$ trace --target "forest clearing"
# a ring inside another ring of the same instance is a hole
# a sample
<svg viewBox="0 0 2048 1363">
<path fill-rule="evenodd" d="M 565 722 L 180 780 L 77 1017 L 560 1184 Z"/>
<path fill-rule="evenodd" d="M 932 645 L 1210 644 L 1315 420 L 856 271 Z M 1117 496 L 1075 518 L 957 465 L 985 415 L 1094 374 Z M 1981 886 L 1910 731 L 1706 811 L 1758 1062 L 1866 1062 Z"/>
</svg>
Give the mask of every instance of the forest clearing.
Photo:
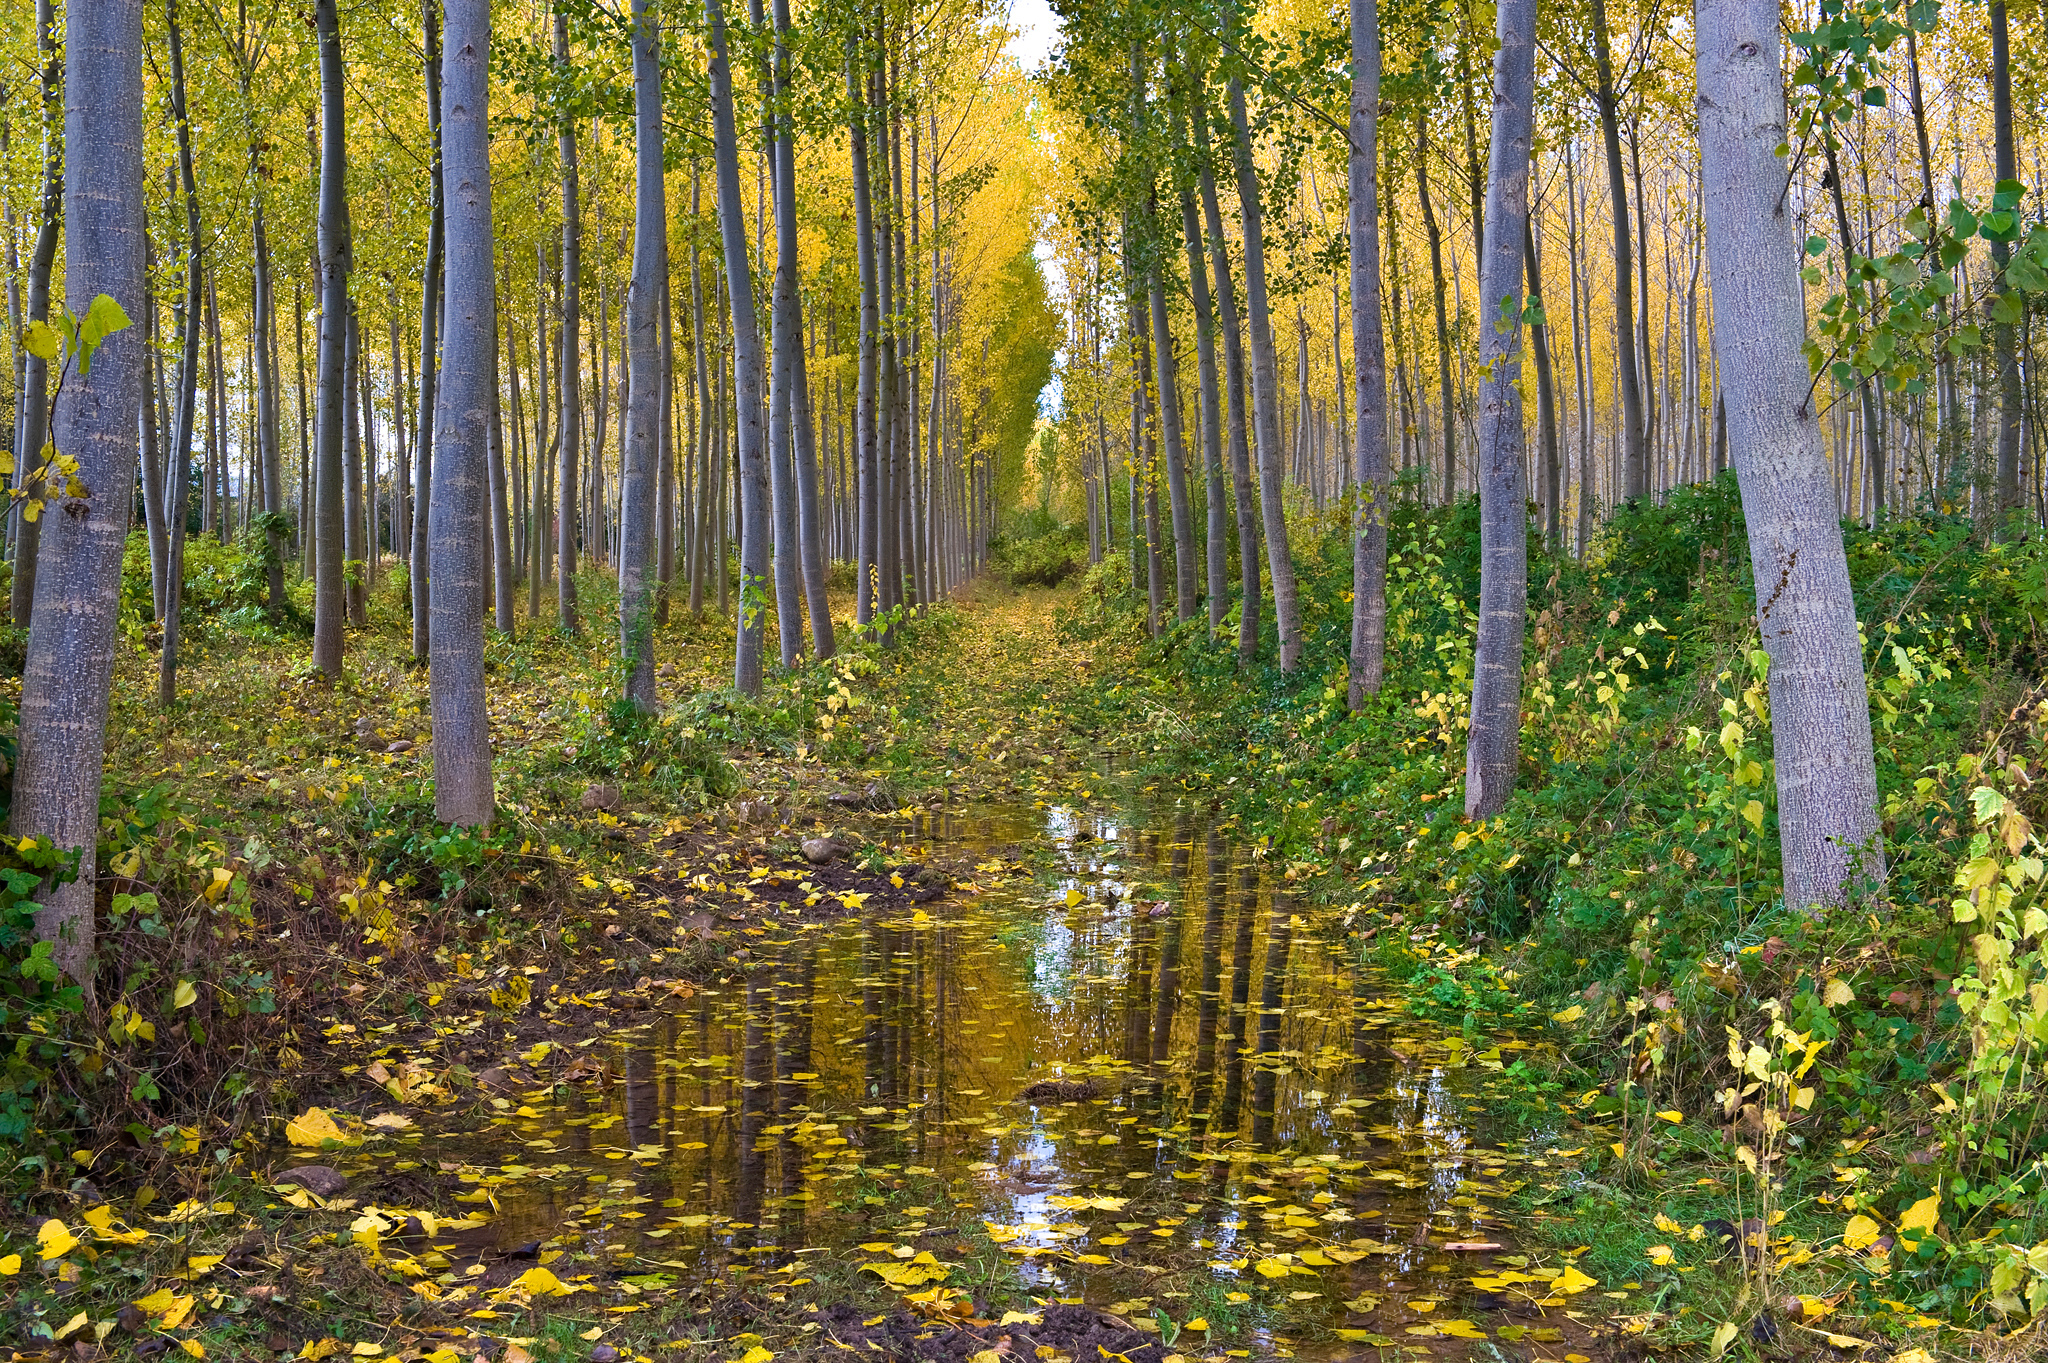
<svg viewBox="0 0 2048 1363">
<path fill-rule="evenodd" d="M 2040 10 L 1864 0 L 1432 4 L 914 0 L 351 0 L 32 0 L 0 15 L 0 234 L 6 245 L 11 430 L 1 535 L 0 1342 L 14 1357 L 610 1363 L 628 1359 L 1414 1363 L 2011 1363 L 2048 1356 L 2048 850 L 2038 829 L 2048 725 L 2048 465 L 2033 369 L 2048 299 Z"/>
</svg>

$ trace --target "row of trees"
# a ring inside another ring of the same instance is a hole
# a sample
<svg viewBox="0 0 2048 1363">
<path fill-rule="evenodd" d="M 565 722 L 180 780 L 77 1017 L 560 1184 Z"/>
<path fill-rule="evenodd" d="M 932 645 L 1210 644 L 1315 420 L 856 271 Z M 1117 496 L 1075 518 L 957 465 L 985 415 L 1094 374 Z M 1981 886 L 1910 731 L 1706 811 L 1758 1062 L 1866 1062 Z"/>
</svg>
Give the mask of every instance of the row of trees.
<svg viewBox="0 0 2048 1363">
<path fill-rule="evenodd" d="M 31 32 L 8 34 L 44 105 L 10 104 L 5 152 L 9 240 L 35 243 L 11 282 L 16 325 L 14 615 L 29 631 L 14 828 L 84 849 L 80 880 L 49 897 L 47 932 L 67 973 L 90 978 L 93 843 L 122 547 L 133 523 L 146 527 L 161 636 L 160 699 L 174 702 L 187 533 L 245 533 L 270 562 L 270 603 L 283 611 L 294 559 L 313 581 L 312 661 L 335 680 L 379 576 L 400 573 L 432 694 L 437 813 L 458 826 L 487 825 L 494 808 L 483 662 L 485 625 L 512 632 L 520 606 L 578 631 L 578 561 L 593 558 L 618 573 L 617 650 L 627 697 L 654 706 L 653 626 L 686 591 L 693 613 L 713 594 L 735 622 L 737 686 L 760 690 L 771 615 L 785 666 L 837 648 L 826 585 L 832 555 L 854 561 L 856 628 L 889 638 L 900 613 L 942 597 L 980 564 L 1002 485 L 1015 482 L 1050 361 L 1052 316 L 1031 246 L 1034 159 L 1021 74 L 1000 53 L 1005 30 L 969 6 L 856 6 L 805 15 L 635 5 L 426 2 L 420 7 L 314 5 L 310 27 L 279 7 L 53 6 L 43 0 Z M 17 129 L 40 123 L 29 197 Z"/>
<path fill-rule="evenodd" d="M 1393 496 L 1480 498 L 1482 574 L 1467 763 L 1467 815 L 1485 819 L 1505 807 L 1518 764 L 1528 533 L 1586 552 L 1601 510 L 1735 469 L 1747 514 L 1763 645 L 1770 653 L 1787 896 L 1822 903 L 1883 868 L 1860 643 L 1839 520 L 1967 509 L 1990 535 L 2019 532 L 2045 515 L 2031 344 L 2043 243 L 2022 217 L 2005 12 L 1824 0 L 1784 42 L 1775 5 L 1702 3 L 1694 13 L 1500 3 L 1489 35 L 1465 6 L 1379 6 L 1367 0 L 1338 15 L 1212 4 L 1065 6 L 1065 42 L 1047 81 L 1060 139 L 1063 198 L 1053 233 L 1068 298 L 1058 449 L 1069 452 L 1068 493 L 1098 558 L 1122 550 L 1155 632 L 1205 613 L 1213 636 L 1236 607 L 1238 648 L 1252 657 L 1269 607 L 1283 670 L 1303 662 L 1292 537 L 1331 514 L 1356 518 L 1350 699 L 1356 709 L 1384 682 L 1386 511 Z M 1402 253 L 1401 230 L 1421 221 L 1428 268 Z M 1937 198 L 1935 165 L 1955 167 Z"/>
</svg>

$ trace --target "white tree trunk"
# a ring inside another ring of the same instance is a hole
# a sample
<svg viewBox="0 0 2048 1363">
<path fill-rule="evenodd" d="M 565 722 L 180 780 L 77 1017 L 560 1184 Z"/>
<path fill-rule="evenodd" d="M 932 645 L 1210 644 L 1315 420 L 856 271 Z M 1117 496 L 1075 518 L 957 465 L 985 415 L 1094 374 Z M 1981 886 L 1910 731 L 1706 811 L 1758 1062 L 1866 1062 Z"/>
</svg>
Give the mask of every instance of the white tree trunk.
<svg viewBox="0 0 2048 1363">
<path fill-rule="evenodd" d="M 1770 688 L 1785 896 L 1798 908 L 1839 901 L 1850 878 L 1882 875 L 1872 741 L 1856 614 L 1835 499 L 1800 347 L 1805 332 L 1795 230 L 1786 210 L 1787 171 L 1777 149 L 1787 135 L 1777 5 L 1773 0 L 1699 0 L 1696 11 L 1698 115 L 1706 238 L 1713 289 L 1714 328 L 1726 400 L 1729 441 L 1745 514 L 1763 644 L 1771 657 Z"/>
</svg>

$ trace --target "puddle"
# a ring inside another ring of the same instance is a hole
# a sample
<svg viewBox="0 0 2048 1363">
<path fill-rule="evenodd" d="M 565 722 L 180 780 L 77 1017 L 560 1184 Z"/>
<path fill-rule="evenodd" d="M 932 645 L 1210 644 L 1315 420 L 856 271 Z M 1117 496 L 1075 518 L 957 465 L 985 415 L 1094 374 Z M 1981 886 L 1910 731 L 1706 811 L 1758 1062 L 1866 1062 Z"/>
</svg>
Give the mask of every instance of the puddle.
<svg viewBox="0 0 2048 1363">
<path fill-rule="evenodd" d="M 1104 1307 L 1194 1354 L 1209 1352 L 1187 1321 L 1242 1319 L 1257 1306 L 1267 1349 L 1299 1337 L 1302 1351 L 1348 1357 L 1361 1344 L 1478 1338 L 1553 1340 L 1568 1298 L 1595 1285 L 1566 1265 L 1535 1268 L 1512 1253 L 1493 1205 L 1528 1179 L 1561 1179 L 1574 1155 L 1486 1143 L 1487 1081 L 1519 1044 L 1475 1056 L 1462 1038 L 1416 1020 L 1357 969 L 1343 930 L 1301 914 L 1254 851 L 1190 816 L 1144 828 L 1057 808 L 918 818 L 904 834 L 913 848 L 978 862 L 978 884 L 901 915 L 817 922 L 775 919 L 748 942 L 756 966 L 743 980 L 667 1001 L 651 1022 L 557 1051 L 539 1069 L 585 1077 L 503 1099 L 484 1130 L 388 1132 L 349 1162 L 394 1177 L 430 1162 L 458 1172 L 489 1221 L 466 1237 L 466 1250 L 525 1251 L 567 1282 L 584 1273 L 631 1292 L 720 1279 L 772 1283 L 821 1253 L 874 1264 L 905 1293 L 930 1289 L 922 1267 L 951 1264 L 954 1287 L 1017 1273 L 1034 1295 Z M 1023 874 L 1002 853 L 1024 845 L 1050 853 L 1053 878 Z M 453 1303 L 468 1294 L 458 1253 L 448 1289 L 428 1294 Z"/>
</svg>

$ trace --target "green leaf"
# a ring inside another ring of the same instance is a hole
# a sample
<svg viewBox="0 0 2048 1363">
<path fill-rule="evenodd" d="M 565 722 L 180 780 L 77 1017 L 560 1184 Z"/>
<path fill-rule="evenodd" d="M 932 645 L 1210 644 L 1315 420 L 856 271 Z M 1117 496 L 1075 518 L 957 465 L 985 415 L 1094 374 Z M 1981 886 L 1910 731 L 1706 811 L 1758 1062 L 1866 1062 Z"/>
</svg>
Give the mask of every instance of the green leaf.
<svg viewBox="0 0 2048 1363">
<path fill-rule="evenodd" d="M 1992 303 L 1989 311 L 1993 321 L 1999 324 L 2010 326 L 2017 325 L 2022 320 L 2024 312 L 2017 295 L 2012 293 L 2002 293 Z"/>
<path fill-rule="evenodd" d="M 2004 179 L 1997 182 L 1994 192 L 1993 207 L 1998 210 L 2010 210 L 2018 206 L 2026 192 L 2026 184 L 2016 179 Z"/>
<path fill-rule="evenodd" d="M 1816 257 L 1824 254 L 1827 249 L 1828 243 L 1824 238 L 1818 235 L 1810 235 L 1806 240 L 1805 247 L 1807 255 Z"/>
<path fill-rule="evenodd" d="M 108 336 L 127 328 L 132 323 L 116 300 L 108 294 L 103 293 L 95 297 L 86 314 L 81 329 L 81 341 L 88 347 L 96 346 Z"/>
<path fill-rule="evenodd" d="M 1862 91 L 1862 101 L 1865 106 L 1881 108 L 1886 105 L 1886 89 L 1882 86 L 1869 86 Z"/>
</svg>

